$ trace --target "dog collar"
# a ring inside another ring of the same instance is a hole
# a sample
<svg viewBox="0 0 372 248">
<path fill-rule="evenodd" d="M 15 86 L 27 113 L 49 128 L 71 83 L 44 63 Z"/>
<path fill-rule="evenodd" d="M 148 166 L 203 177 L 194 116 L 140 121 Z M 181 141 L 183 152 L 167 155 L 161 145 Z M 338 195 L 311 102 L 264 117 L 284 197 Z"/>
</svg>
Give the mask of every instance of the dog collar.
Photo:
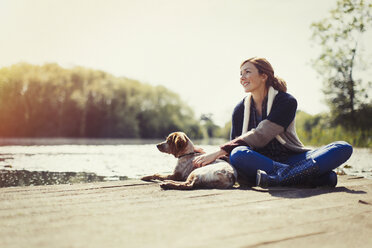
<svg viewBox="0 0 372 248">
<path fill-rule="evenodd" d="M 184 154 L 176 158 L 181 158 L 185 156 L 192 155 L 199 153 L 200 152 L 194 152 L 190 153 Z"/>
</svg>

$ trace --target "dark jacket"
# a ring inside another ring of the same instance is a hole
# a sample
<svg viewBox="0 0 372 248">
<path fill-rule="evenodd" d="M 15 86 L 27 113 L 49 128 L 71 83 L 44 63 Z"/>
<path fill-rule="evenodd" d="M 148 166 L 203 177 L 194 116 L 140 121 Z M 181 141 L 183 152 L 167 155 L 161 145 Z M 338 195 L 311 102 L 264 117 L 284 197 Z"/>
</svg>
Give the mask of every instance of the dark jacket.
<svg viewBox="0 0 372 248">
<path fill-rule="evenodd" d="M 296 134 L 295 125 L 295 116 L 297 108 L 297 102 L 295 98 L 289 94 L 284 92 L 280 92 L 271 87 L 270 87 L 268 91 L 267 114 L 267 118 L 259 123 L 257 127 L 248 131 L 248 127 L 250 115 L 251 94 L 250 93 L 235 107 L 232 120 L 231 141 L 221 146 L 222 149 L 229 153 L 237 146 L 245 145 L 255 149 L 261 148 L 267 145 L 271 140 L 276 139 L 285 147 L 295 152 L 300 152 L 309 151 L 310 149 L 304 147 Z"/>
</svg>

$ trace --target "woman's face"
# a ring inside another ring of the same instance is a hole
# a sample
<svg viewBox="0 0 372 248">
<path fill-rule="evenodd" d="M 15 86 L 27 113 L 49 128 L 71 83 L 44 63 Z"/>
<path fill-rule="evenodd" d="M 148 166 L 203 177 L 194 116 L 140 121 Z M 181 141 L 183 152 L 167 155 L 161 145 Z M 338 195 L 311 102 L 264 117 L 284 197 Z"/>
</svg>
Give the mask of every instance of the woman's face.
<svg viewBox="0 0 372 248">
<path fill-rule="evenodd" d="M 260 74 L 257 69 L 252 63 L 248 62 L 247 62 L 242 65 L 241 70 L 241 75 L 240 82 L 244 88 L 245 92 L 251 92 L 251 93 L 263 91 L 265 90 L 265 84 L 267 77 L 265 74 Z"/>
</svg>

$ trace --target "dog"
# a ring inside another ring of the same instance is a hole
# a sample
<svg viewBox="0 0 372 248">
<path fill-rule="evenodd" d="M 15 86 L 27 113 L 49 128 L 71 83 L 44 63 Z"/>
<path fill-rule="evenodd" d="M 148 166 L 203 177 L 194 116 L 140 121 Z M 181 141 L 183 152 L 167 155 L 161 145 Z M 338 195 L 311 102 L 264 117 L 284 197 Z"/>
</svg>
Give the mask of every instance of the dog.
<svg viewBox="0 0 372 248">
<path fill-rule="evenodd" d="M 221 159 L 218 159 L 214 162 L 208 165 L 198 168 L 194 167 L 193 162 L 194 158 L 203 154 L 205 152 L 200 148 L 196 148 L 192 142 L 184 132 L 175 132 L 168 135 L 168 136 L 164 142 L 157 144 L 157 147 L 159 151 L 164 153 L 173 154 L 178 160 L 177 164 L 172 174 L 164 175 L 157 174 L 140 178 L 145 181 L 158 180 L 165 181 L 160 184 L 161 188 L 166 189 L 172 189 L 187 190 L 199 188 L 210 188 L 223 189 L 232 188 L 237 179 L 237 172 L 229 163 Z"/>
</svg>

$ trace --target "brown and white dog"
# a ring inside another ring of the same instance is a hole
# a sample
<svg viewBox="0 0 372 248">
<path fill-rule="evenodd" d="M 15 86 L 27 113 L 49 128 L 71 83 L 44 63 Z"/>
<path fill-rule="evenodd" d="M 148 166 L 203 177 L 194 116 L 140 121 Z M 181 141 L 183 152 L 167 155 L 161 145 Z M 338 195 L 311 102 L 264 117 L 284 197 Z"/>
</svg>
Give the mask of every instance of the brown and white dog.
<svg viewBox="0 0 372 248">
<path fill-rule="evenodd" d="M 234 168 L 226 161 L 218 159 L 215 162 L 203 167 L 197 168 L 193 166 L 193 162 L 194 158 L 202 154 L 202 149 L 194 147 L 194 145 L 184 132 L 175 132 L 170 134 L 164 142 L 157 144 L 157 148 L 162 152 L 175 155 L 174 156 L 179 159 L 172 175 L 163 175 L 157 174 L 140 178 L 145 181 L 158 180 L 165 181 L 159 185 L 164 189 L 183 189 L 206 188 L 213 188 L 224 189 L 232 187 L 236 181 L 237 177 L 237 174 Z"/>
</svg>

